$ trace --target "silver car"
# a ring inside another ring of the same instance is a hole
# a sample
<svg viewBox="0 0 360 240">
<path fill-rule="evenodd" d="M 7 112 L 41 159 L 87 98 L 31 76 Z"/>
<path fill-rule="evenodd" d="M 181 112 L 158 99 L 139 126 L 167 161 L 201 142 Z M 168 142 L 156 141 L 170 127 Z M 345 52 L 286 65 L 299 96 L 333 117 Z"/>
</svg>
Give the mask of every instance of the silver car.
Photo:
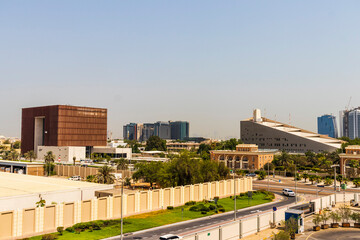
<svg viewBox="0 0 360 240">
<path fill-rule="evenodd" d="M 294 197 L 295 197 L 295 194 L 292 190 L 288 189 L 283 189 L 282 192 L 285 196 Z"/>
</svg>

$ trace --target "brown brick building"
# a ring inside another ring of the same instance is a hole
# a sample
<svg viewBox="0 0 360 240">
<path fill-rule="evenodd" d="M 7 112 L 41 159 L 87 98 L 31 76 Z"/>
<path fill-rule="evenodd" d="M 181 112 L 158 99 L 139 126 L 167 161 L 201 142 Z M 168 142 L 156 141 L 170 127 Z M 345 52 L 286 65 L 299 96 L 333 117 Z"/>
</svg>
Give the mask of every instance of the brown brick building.
<svg viewBox="0 0 360 240">
<path fill-rule="evenodd" d="M 83 107 L 63 105 L 56 105 L 52 106 L 47 106 L 22 109 L 21 148 L 22 153 L 32 150 L 36 151 L 37 146 L 81 146 L 85 147 L 92 146 L 106 146 L 107 136 L 107 109 Z"/>
</svg>

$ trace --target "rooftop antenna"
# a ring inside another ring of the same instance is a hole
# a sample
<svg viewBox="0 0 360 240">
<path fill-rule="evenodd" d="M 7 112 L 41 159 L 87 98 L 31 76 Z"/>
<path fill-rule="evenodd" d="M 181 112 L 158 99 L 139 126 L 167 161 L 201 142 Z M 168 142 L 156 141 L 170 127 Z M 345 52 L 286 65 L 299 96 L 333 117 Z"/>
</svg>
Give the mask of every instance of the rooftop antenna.
<svg viewBox="0 0 360 240">
<path fill-rule="evenodd" d="M 289 113 L 289 125 L 291 125 L 291 113 Z"/>
</svg>

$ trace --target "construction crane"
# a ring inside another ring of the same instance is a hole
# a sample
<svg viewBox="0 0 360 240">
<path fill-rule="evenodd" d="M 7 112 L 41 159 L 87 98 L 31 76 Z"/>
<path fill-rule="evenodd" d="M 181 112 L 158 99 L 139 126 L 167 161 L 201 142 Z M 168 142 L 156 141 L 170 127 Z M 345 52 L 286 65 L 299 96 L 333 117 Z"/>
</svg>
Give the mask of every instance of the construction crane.
<svg viewBox="0 0 360 240">
<path fill-rule="evenodd" d="M 352 97 L 351 95 L 350 98 L 346 107 L 345 108 L 346 111 L 350 110 L 349 109 Z"/>
</svg>

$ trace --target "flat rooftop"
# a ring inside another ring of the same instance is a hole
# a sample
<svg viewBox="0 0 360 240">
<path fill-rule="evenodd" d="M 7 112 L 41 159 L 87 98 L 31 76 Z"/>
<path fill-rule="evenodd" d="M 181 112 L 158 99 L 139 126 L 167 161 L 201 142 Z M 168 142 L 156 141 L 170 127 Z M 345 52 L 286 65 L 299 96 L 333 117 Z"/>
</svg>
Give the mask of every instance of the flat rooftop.
<svg viewBox="0 0 360 240">
<path fill-rule="evenodd" d="M 34 194 L 49 192 L 64 191 L 95 188 L 103 189 L 107 186 L 113 186 L 111 185 L 105 185 L 93 183 L 78 181 L 74 181 L 65 179 L 48 177 L 35 176 L 19 174 L 11 173 L 0 172 L 0 198 L 5 197 Z"/>
</svg>

